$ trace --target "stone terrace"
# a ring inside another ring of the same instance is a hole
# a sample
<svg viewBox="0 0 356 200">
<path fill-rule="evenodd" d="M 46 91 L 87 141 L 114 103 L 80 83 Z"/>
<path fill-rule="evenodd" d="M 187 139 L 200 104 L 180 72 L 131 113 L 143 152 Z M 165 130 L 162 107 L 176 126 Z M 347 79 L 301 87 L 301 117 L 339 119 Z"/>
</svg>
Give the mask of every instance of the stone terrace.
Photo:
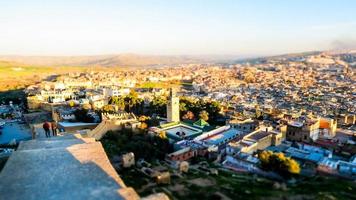
<svg viewBox="0 0 356 200">
<path fill-rule="evenodd" d="M 35 200 L 42 199 L 52 200 L 61 199 L 139 199 L 137 193 L 131 188 L 127 188 L 110 163 L 104 151 L 100 142 L 96 142 L 94 138 L 81 138 L 80 135 L 69 135 L 67 136 L 21 142 L 17 150 L 10 157 L 0 175 L 0 189 L 1 199 Z"/>
</svg>

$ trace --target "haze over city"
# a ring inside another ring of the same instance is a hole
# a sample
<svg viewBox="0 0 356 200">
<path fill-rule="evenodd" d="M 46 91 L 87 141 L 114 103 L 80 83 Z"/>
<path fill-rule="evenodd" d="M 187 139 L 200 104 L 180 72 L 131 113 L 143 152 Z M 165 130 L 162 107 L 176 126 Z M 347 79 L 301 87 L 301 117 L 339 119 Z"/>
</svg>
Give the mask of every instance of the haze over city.
<svg viewBox="0 0 356 200">
<path fill-rule="evenodd" d="M 334 1 L 330 0 L 266 1 L 261 0 L 253 1 L 230 0 L 214 1 L 190 1 L 186 0 L 176 1 L 155 0 L 151 1 L 118 1 L 112 0 L 96 1 L 47 1 L 33 0 L 27 1 L 14 0 L 0 2 L 0 55 L 93 55 L 131 53 L 154 55 L 210 55 L 261 56 L 319 50 L 325 50 L 355 47 L 356 17 L 354 10 L 356 2 L 347 0 Z"/>
<path fill-rule="evenodd" d="M 350 0 L 92 0 L 2 0 L 0 4 L 0 200 L 61 200 L 65 199 L 84 200 L 233 200 L 237 199 L 250 200 L 335 200 L 356 199 L 356 1 Z"/>
</svg>

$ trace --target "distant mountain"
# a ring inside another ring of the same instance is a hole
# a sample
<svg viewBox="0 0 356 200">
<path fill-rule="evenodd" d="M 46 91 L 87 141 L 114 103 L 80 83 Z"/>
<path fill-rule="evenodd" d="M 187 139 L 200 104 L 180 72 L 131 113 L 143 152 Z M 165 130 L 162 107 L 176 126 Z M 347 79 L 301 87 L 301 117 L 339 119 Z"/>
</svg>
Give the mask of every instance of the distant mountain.
<svg viewBox="0 0 356 200">
<path fill-rule="evenodd" d="M 248 62 L 253 64 L 260 63 L 264 63 L 268 61 L 266 60 L 296 60 L 307 57 L 308 56 L 317 55 L 323 52 L 319 51 L 309 51 L 307 52 L 293 53 L 277 55 L 267 56 L 263 56 L 252 58 L 241 59 L 235 60 L 234 64 L 235 63 L 244 63 Z"/>
<path fill-rule="evenodd" d="M 202 58 L 190 56 L 152 56 L 148 55 L 128 54 L 119 54 L 117 55 L 110 55 L 88 56 L 0 56 L 0 61 L 10 62 L 14 62 L 22 64 L 40 66 L 95 66 L 114 67 L 118 66 L 122 67 L 141 66 L 163 65 L 167 65 L 189 63 L 197 63 L 208 62 L 209 59 Z"/>
<path fill-rule="evenodd" d="M 194 63 L 225 63 L 229 64 L 238 63 L 263 63 L 269 60 L 296 60 L 304 58 L 308 56 L 317 55 L 321 53 L 325 53 L 333 55 L 338 54 L 345 58 L 344 60 L 351 62 L 355 62 L 355 51 L 342 52 L 330 51 L 312 51 L 308 52 L 294 53 L 272 56 L 257 56 L 247 55 L 243 56 L 229 55 L 211 55 L 189 56 L 169 56 L 151 55 L 129 54 L 104 55 L 90 56 L 0 56 L 0 63 L 15 63 L 18 65 L 43 66 L 51 66 L 55 67 L 62 66 L 73 66 L 84 67 L 88 66 L 119 67 L 138 67 L 162 65 L 170 65 Z"/>
</svg>

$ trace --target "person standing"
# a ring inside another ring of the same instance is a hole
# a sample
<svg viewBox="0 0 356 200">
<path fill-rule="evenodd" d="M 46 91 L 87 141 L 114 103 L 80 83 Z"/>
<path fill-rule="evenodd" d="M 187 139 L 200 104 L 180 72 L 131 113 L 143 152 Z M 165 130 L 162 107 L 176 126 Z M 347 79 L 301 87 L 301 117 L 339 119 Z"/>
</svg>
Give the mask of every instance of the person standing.
<svg viewBox="0 0 356 200">
<path fill-rule="evenodd" d="M 49 138 L 50 136 L 50 125 L 46 120 L 43 125 L 43 128 L 45 132 L 46 137 Z"/>
<path fill-rule="evenodd" d="M 51 124 L 52 134 L 53 136 L 57 136 L 57 123 L 54 121 L 52 121 Z"/>
</svg>

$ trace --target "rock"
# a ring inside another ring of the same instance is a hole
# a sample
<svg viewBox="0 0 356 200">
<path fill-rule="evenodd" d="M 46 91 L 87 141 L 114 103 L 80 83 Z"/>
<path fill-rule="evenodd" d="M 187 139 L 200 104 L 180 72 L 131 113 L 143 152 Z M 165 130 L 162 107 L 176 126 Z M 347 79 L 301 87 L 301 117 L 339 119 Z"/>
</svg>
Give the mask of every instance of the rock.
<svg viewBox="0 0 356 200">
<path fill-rule="evenodd" d="M 169 198 L 166 194 L 162 193 L 155 193 L 157 194 L 152 194 L 141 199 L 144 200 L 169 200 Z"/>
<path fill-rule="evenodd" d="M 274 189 L 278 190 L 282 187 L 281 186 L 278 182 L 274 182 L 273 187 Z"/>
</svg>

